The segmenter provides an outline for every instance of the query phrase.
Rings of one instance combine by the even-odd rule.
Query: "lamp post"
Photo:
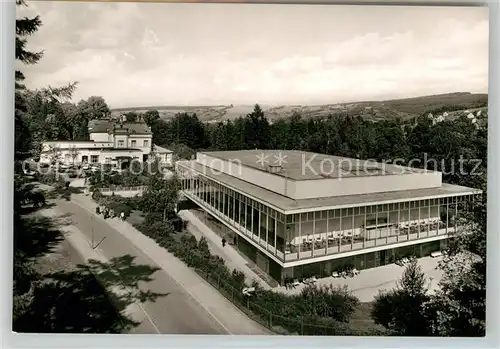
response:
[[[94,217],[95,216],[91,215],[91,248],[94,250],[103,242],[106,237],[104,236],[98,243],[94,245]]]

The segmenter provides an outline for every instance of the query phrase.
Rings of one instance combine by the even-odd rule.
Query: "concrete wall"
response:
[[[442,173],[430,171],[417,173],[410,173],[399,175],[389,175],[335,178],[295,181],[263,171],[239,165],[237,161],[231,162],[212,157],[198,152],[197,157],[197,162],[207,167],[210,174],[224,173],[293,199],[305,199],[384,192],[408,190],[426,188],[434,188],[442,186]]]
[[[349,177],[337,179],[323,179],[300,181],[295,184],[294,199],[306,199],[322,197],[350,195],[364,194],[382,192],[399,191],[426,188],[433,188],[440,187],[442,183],[441,179],[443,175],[439,172],[429,172],[423,173],[415,173],[399,175],[366,176],[362,177]]]

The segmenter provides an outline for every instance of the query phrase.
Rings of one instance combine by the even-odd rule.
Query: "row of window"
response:
[[[209,192],[220,193],[229,197],[231,201],[236,200],[265,214],[281,222],[285,222],[285,215],[273,209],[268,206],[230,189],[222,185],[207,178],[198,177],[196,178],[190,178],[181,172],[180,171],[181,184],[183,189],[190,189],[194,190],[195,194],[201,193],[202,196]]]
[[[117,147],[119,147],[121,148],[125,147],[125,141],[123,140],[118,140],[117,143]],[[131,140],[131,147],[136,147],[137,145],[137,140]],[[148,147],[149,145],[149,140],[143,140],[143,147]]]
[[[343,217],[350,217],[354,215],[359,215],[381,213],[422,208],[428,208],[434,206],[451,204],[463,202],[467,200],[467,197],[450,197],[448,198],[441,198],[437,199],[421,200],[388,204],[367,206],[347,208],[333,210],[302,213],[300,218],[302,222]]]

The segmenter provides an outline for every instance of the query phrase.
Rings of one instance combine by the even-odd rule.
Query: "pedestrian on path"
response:
[[[236,235],[234,235],[233,240],[233,245],[236,246],[237,244],[237,239]]]
[[[226,239],[224,238],[222,238],[222,246],[225,247],[226,243]]]
[[[125,222],[125,215],[123,211],[122,211],[120,215],[123,222],[124,220]]]

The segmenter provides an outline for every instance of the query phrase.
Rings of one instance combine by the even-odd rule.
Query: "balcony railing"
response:
[[[290,261],[328,255],[380,246],[384,246],[409,241],[413,241],[435,236],[444,236],[456,229],[451,225],[447,226],[444,222],[433,220],[432,222],[428,220],[422,220],[420,226],[416,221],[412,222],[402,222],[398,227],[394,226],[377,229],[378,233],[378,237],[373,239],[366,238],[367,232],[361,228],[352,233],[353,229],[340,232],[334,232],[327,234],[314,234],[315,239],[310,238],[313,234],[306,235],[302,238],[303,242],[299,244],[287,243],[283,251],[273,245],[268,243],[258,235],[248,229],[202,200],[198,197],[190,190],[184,190],[185,194],[201,206],[231,226],[241,234],[260,246],[271,254],[276,256],[282,261]]]

